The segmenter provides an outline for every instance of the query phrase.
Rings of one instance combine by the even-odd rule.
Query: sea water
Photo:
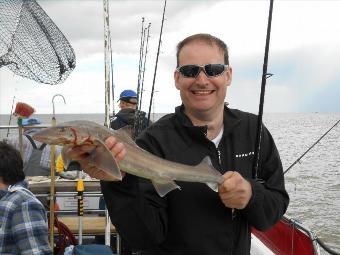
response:
[[[340,124],[337,125],[319,142],[292,168],[285,175],[285,183],[290,196],[290,204],[287,213],[289,216],[301,222],[328,245],[339,252],[340,250]],[[318,140],[318,139],[340,119],[340,113],[268,113],[264,115],[263,122],[270,131],[275,141],[281,157],[284,171]],[[56,116],[57,123],[72,120],[92,120],[100,124],[104,123],[104,114],[61,114]],[[34,115],[44,123],[51,123],[51,115]],[[8,125],[9,119],[9,115],[0,115],[0,125]],[[0,130],[0,139],[7,135],[7,130]],[[11,135],[17,135],[17,130],[11,130]],[[14,125],[17,119],[13,118],[10,124]],[[155,119],[160,118],[161,114],[157,114]]]

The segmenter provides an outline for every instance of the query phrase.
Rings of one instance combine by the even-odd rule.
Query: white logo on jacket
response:
[[[252,150],[251,152],[239,154],[234,155],[237,157],[235,158],[247,157],[255,154],[254,153]]]

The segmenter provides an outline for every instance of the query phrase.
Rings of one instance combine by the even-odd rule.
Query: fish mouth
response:
[[[45,137],[37,135],[33,135],[33,139],[42,143],[44,143],[52,145],[60,145],[71,144],[71,143],[68,139],[62,138],[58,137],[60,138]]]

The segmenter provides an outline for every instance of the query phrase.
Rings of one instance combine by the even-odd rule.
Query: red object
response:
[[[282,218],[279,222],[270,229],[264,232],[259,231],[252,227],[252,233],[274,253],[281,255],[315,255],[314,248],[312,241],[308,235],[302,231],[297,228],[293,223],[288,221]]]
[[[21,102],[17,102],[16,107],[14,113],[17,116],[24,118],[28,118],[34,113],[35,109],[31,106],[25,103]]]
[[[64,252],[65,248],[71,245],[75,245],[74,246],[78,245],[78,242],[74,235],[73,235],[71,231],[63,222],[59,221],[57,216],[55,215],[54,223],[54,227],[56,227],[58,231],[58,240],[56,244],[56,247],[58,251],[58,255],[64,254]],[[48,226],[50,229],[50,221],[48,221]]]

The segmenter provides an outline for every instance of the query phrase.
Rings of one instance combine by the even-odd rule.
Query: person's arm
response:
[[[252,179],[247,180],[250,182],[252,190],[252,196],[246,207],[242,210],[240,210],[241,214],[248,220],[251,225],[260,230],[266,230],[275,224],[283,215],[285,213],[289,203],[289,197],[285,187],[284,180],[283,169],[279,154],[272,137],[267,129],[265,127],[264,129],[261,146],[260,162],[259,167],[259,178],[264,179],[264,185]]]
[[[20,254],[26,255],[30,254],[34,255],[47,254],[51,254],[51,250],[48,239],[48,227],[44,209],[41,204],[35,202],[29,201],[31,202],[25,202],[17,206],[13,213],[11,223],[12,227],[12,231],[17,248]]]

